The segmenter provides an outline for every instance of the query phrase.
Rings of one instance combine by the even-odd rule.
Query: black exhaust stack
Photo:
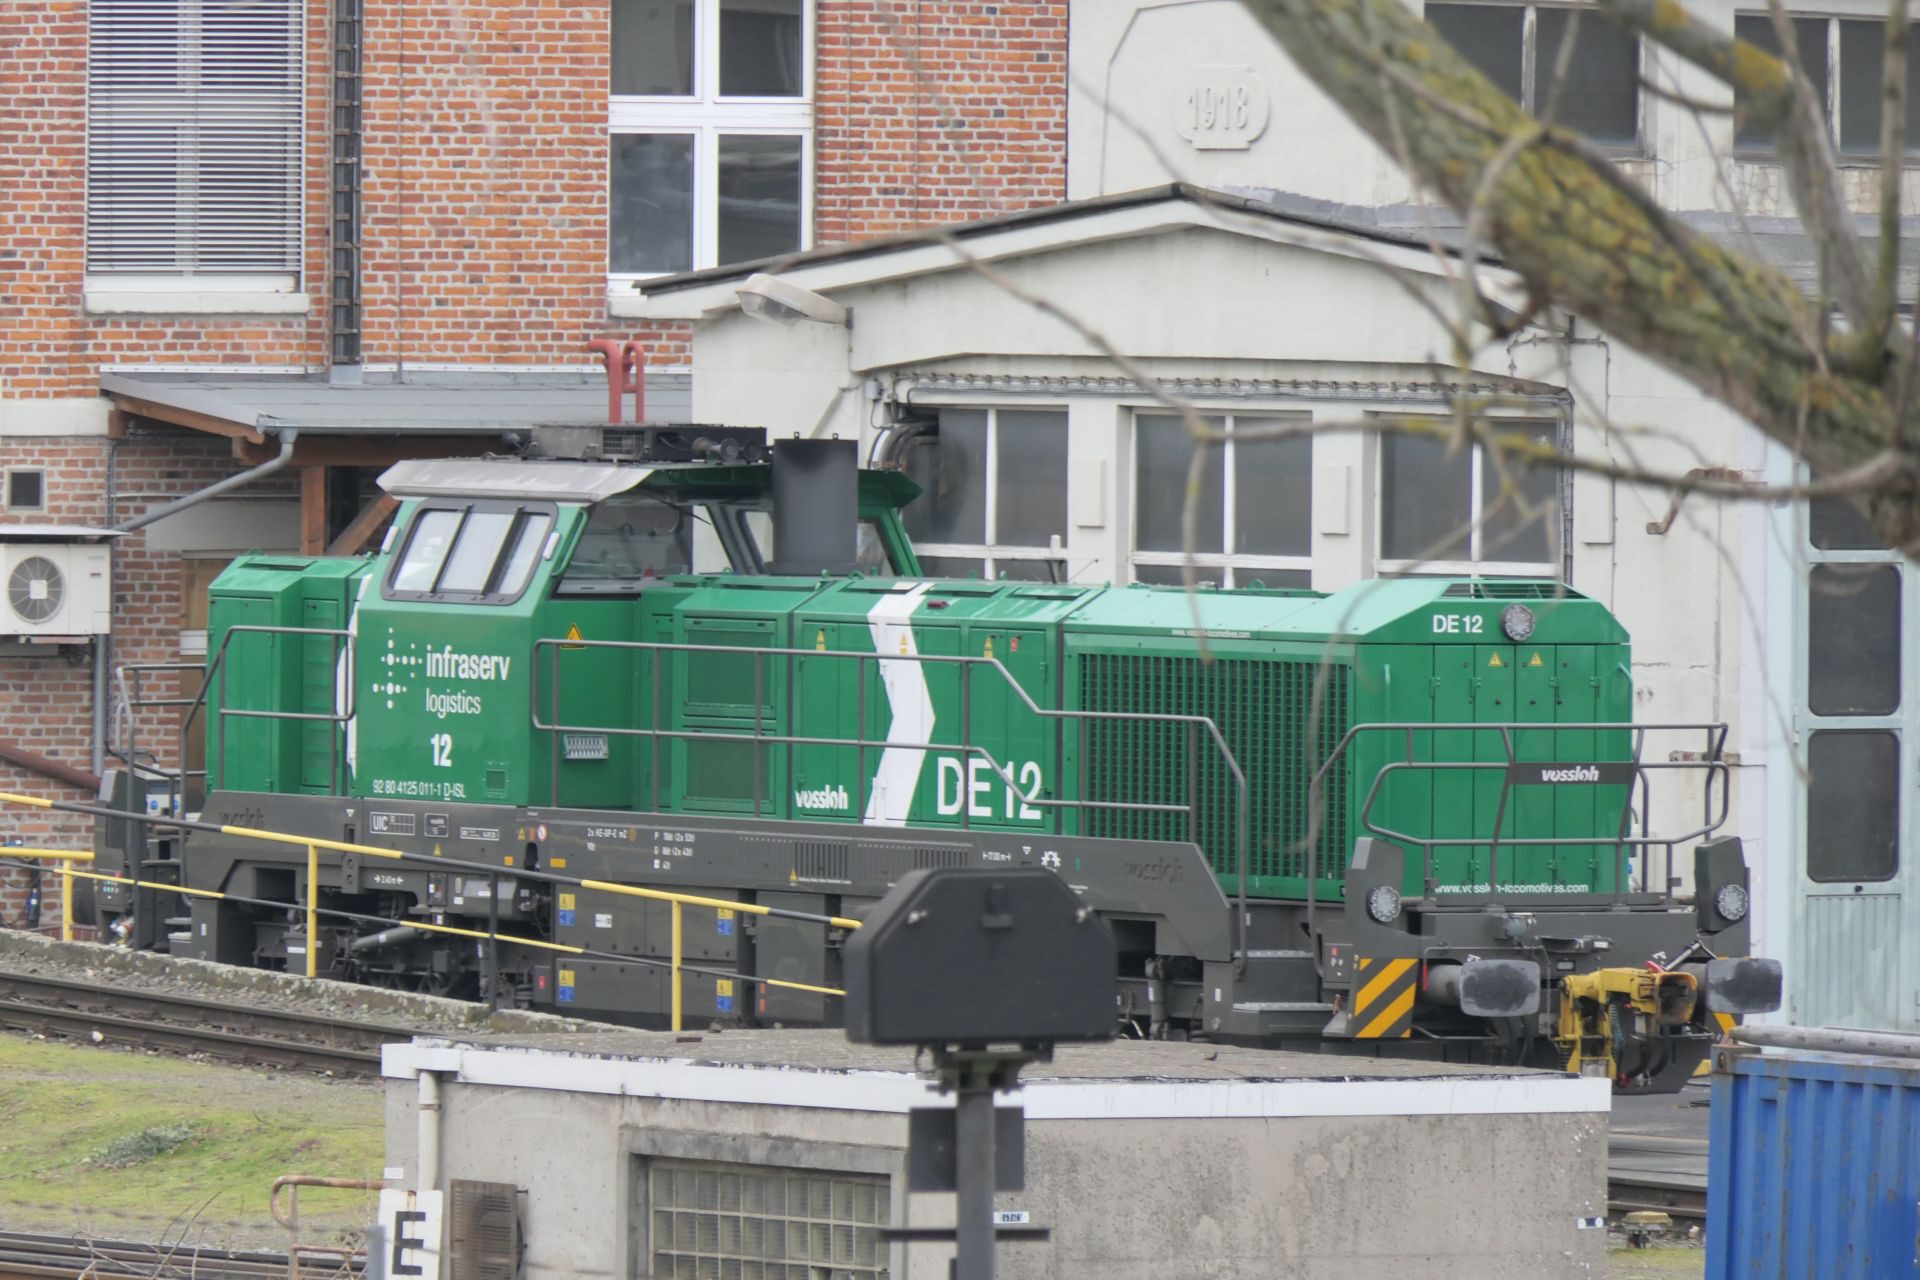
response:
[[[858,568],[857,446],[854,441],[782,439],[773,442],[772,476],[774,556],[768,568],[771,574],[795,576],[842,576]]]

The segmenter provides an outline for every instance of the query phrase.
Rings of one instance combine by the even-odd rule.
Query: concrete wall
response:
[[[1552,1280],[1593,1275],[1604,1263],[1605,1232],[1580,1226],[1580,1219],[1604,1213],[1605,1083],[1550,1076],[1454,1072],[1438,1080],[1411,1066],[1392,1079],[1169,1082],[1131,1079],[1032,1081],[1022,1094],[1028,1113],[1026,1190],[998,1194],[996,1209],[1023,1212],[1053,1232],[1050,1242],[1002,1245],[998,1273],[1013,1280],[1163,1280],[1170,1276],[1243,1277],[1247,1280],[1368,1280],[1397,1273],[1429,1280]],[[508,1182],[525,1189],[526,1280],[579,1276],[647,1277],[644,1160],[658,1157],[885,1175],[894,1224],[952,1225],[952,1196],[904,1192],[906,1105],[943,1105],[914,1075],[783,1068],[757,1105],[752,1071],[718,1065],[545,1055],[518,1068],[532,1088],[469,1082],[496,1075],[503,1057],[466,1047],[442,1082],[441,1176]],[[416,1083],[390,1050],[387,1114],[389,1178],[415,1185]],[[892,1246],[894,1280],[937,1280],[947,1275],[948,1245]],[[1241,1051],[1273,1062],[1282,1076],[1315,1059]],[[417,1061],[453,1064],[447,1050],[417,1049]],[[1189,1105],[1161,1105],[1181,1090]]]
[[[1179,180],[1220,188],[1273,190],[1367,208],[1413,205],[1420,201],[1392,158],[1352,125],[1298,68],[1236,0],[1096,0],[1075,5],[1070,36],[1067,188],[1070,199],[1129,190]],[[1795,217],[1780,166],[1765,157],[1733,156],[1731,114],[1695,112],[1684,103],[1731,104],[1727,86],[1659,49],[1643,50],[1643,75],[1672,96],[1642,93],[1640,145],[1619,160],[1668,209],[1734,211],[1753,217]],[[1844,197],[1857,212],[1870,212],[1878,202],[1878,166],[1856,163],[1844,169]],[[1730,31],[1736,12],[1764,12],[1764,6],[1739,0],[1702,0],[1687,5],[1688,14]],[[1884,17],[1876,6],[1859,0],[1814,0],[1793,6],[1794,14]],[[1210,90],[1234,100],[1211,127],[1196,124],[1192,95]],[[1903,173],[1908,208],[1920,190],[1920,170]]]

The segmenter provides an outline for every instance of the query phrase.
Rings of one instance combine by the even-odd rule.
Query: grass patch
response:
[[[382,1091],[379,1084],[249,1070],[120,1050],[0,1035],[0,1225],[12,1230],[87,1231],[100,1237],[285,1247],[286,1235],[267,1212],[272,1179],[290,1173],[377,1179],[385,1163]],[[374,1192],[305,1190],[300,1201],[303,1240],[318,1241],[363,1228],[374,1215]]]
[[[154,1126],[116,1137],[82,1162],[87,1164],[111,1168],[123,1168],[171,1154],[190,1142],[194,1136],[194,1126],[187,1123]]]

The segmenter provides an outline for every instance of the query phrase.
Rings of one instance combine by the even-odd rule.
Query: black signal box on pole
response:
[[[1054,872],[1038,868],[922,870],[907,874],[847,942],[844,963],[847,1035],[856,1042],[916,1046],[930,1050],[942,1091],[956,1095],[953,1109],[917,1109],[910,1120],[909,1170],[912,1190],[955,1189],[956,1227],[890,1229],[883,1234],[894,1240],[954,1240],[954,1280],[993,1280],[996,1239],[1044,1241],[1048,1230],[1027,1223],[1000,1223],[993,1211],[993,1192],[1024,1186],[1024,1117],[1020,1109],[994,1107],[994,1093],[1012,1090],[1025,1063],[1050,1058],[1056,1042],[1109,1040],[1117,1025],[1116,950],[1108,929]]]
[[[926,1045],[1026,1044],[1111,1039],[1116,1025],[1116,952],[1108,929],[1051,870],[1022,868],[1005,870],[939,869],[910,872],[864,921],[845,946],[846,1027],[849,1038],[862,1043]]]

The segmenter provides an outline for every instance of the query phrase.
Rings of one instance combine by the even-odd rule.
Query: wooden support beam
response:
[[[265,441],[265,435],[255,426],[124,395],[113,394],[110,398],[125,412],[144,418],[259,444]]]
[[[398,508],[399,500],[391,495],[382,493],[370,502],[326,549],[325,554],[332,556],[351,556],[359,553],[372,535]]]
[[[324,553],[327,543],[327,517],[328,511],[327,468],[323,466],[308,466],[301,469],[300,522],[301,555],[319,555]]]

